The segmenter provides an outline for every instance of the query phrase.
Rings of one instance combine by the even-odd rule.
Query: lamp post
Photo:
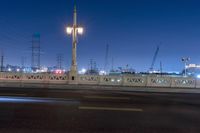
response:
[[[187,62],[191,59],[187,57],[183,57],[182,60],[183,63],[184,61],[184,76],[187,76],[187,71],[186,70],[187,66]]]
[[[84,31],[83,27],[78,26],[77,23],[77,15],[76,6],[74,6],[73,21],[73,26],[66,27],[66,32],[68,35],[72,35],[72,60],[70,72],[70,79],[74,81],[75,79],[76,81],[77,69],[77,36],[78,34],[82,35]]]

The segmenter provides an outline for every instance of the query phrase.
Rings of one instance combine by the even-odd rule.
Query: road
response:
[[[0,132],[5,133],[75,133],[79,132],[90,133],[200,133],[200,94],[156,93],[132,92],[112,91],[84,90],[64,90],[32,89],[2,88],[0,90]]]

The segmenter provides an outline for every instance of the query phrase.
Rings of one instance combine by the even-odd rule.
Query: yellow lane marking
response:
[[[26,96],[26,94],[18,94],[6,93],[0,93],[0,96]]]
[[[93,99],[113,99],[118,100],[116,99],[121,100],[130,100],[130,98],[128,97],[116,97],[102,96],[84,96],[84,98]]]
[[[124,111],[139,112],[143,112],[143,109],[135,108],[119,108],[105,107],[91,107],[87,106],[89,107],[85,106],[79,106],[79,110],[97,110],[112,111]]]

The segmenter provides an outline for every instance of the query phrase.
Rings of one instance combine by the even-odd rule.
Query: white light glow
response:
[[[73,28],[71,27],[67,27],[66,30],[67,34],[72,34],[72,32]]]
[[[110,80],[113,82],[116,80],[112,79]]]
[[[84,68],[80,70],[79,73],[80,74],[85,74],[87,70]]]
[[[106,75],[106,71],[102,70],[99,72],[99,75]]]
[[[84,31],[82,27],[78,27],[78,34],[83,34]]]
[[[117,82],[120,82],[122,80],[118,79]]]
[[[83,68],[81,71],[83,73],[87,72],[85,71],[87,70]]]
[[[8,71],[11,72],[13,70],[10,68],[8,68]]]
[[[200,75],[197,75],[197,78],[200,78]]]

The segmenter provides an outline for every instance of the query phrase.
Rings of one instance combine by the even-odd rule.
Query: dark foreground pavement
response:
[[[92,133],[167,133],[200,133],[200,94],[191,94],[151,93],[110,91],[86,90],[52,90],[28,89],[6,88],[0,88],[0,133],[75,133],[79,132]]]

